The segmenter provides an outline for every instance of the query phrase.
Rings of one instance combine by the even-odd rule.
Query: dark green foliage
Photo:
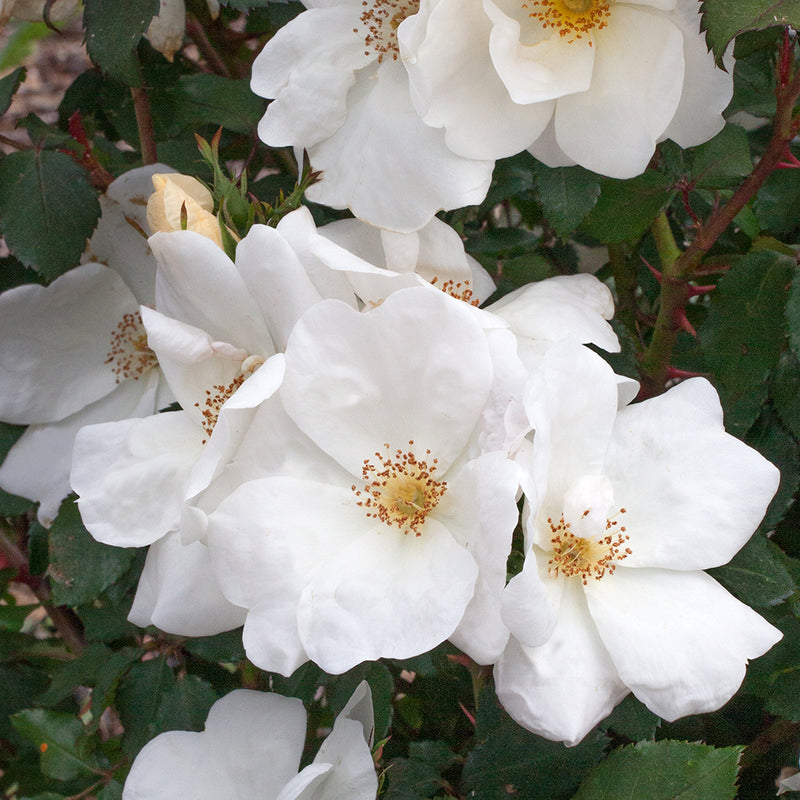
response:
[[[127,571],[137,551],[131,548],[113,548],[96,542],[83,526],[77,506],[72,499],[66,499],[62,505],[57,518],[50,529],[49,543],[50,549],[50,574],[53,580],[53,595],[56,603],[75,606],[85,604],[91,604],[100,593],[120,578]]]
[[[628,797],[638,800],[731,800],[735,797],[738,761],[742,748],[734,747],[717,749],[701,744],[670,741],[642,742],[616,750],[594,769],[581,786],[573,800],[617,800]]]
[[[674,195],[674,190],[666,177],[654,171],[650,170],[638,177],[625,181],[604,178],[601,183],[601,192],[596,204],[584,222],[583,229],[599,241],[605,243],[617,243],[636,240],[648,229],[654,219],[670,202]]]
[[[553,800],[570,797],[583,777],[602,757],[608,739],[599,732],[591,733],[579,745],[569,748],[562,743],[549,741],[524,730],[503,711],[490,686],[482,693],[475,727],[476,745],[467,760],[464,771],[464,785],[477,800],[506,800],[510,795],[521,800]]]
[[[759,252],[737,259],[720,281],[712,297],[707,320],[699,330],[699,335],[708,366],[712,370],[725,410],[726,429],[741,436],[752,425],[767,394],[767,377],[777,362],[786,334],[784,313],[793,266],[788,260],[774,252]]]
[[[800,2],[796,0],[741,0],[734,4],[727,0],[703,0],[701,5],[703,16],[702,27],[706,32],[709,49],[713,52],[718,64],[722,64],[722,57],[728,45],[735,36],[747,31],[754,31],[777,25],[790,25],[796,27],[800,24]]]
[[[78,263],[87,239],[95,228],[100,212],[96,191],[91,187],[85,172],[67,155],[59,152],[30,150],[11,154],[0,160],[0,228],[9,246],[19,261],[38,270],[48,279],[53,279]]]
[[[87,52],[94,63],[104,72],[130,86],[140,86],[141,75],[135,49],[154,15],[158,13],[159,0],[86,0],[84,7],[84,22]]]

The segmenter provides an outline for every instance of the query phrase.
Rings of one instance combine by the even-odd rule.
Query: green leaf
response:
[[[96,796],[97,800],[122,800],[122,796],[123,786],[116,781],[113,780],[99,791]]]
[[[800,722],[800,620],[788,609],[787,604],[776,609],[774,613],[768,616],[769,621],[783,632],[783,638],[764,655],[749,664],[744,689],[765,699],[765,707],[768,712],[793,722]]]
[[[100,593],[125,573],[136,555],[136,549],[112,547],[95,541],[83,526],[77,506],[72,498],[67,498],[62,504],[57,517],[49,531],[50,563],[49,573],[52,579],[53,600],[56,604],[72,606],[91,603]]]
[[[387,768],[387,774],[388,787],[384,796],[385,800],[425,800],[435,794],[442,785],[442,780],[438,770],[432,764],[412,759],[394,758]]]
[[[786,306],[786,316],[788,328],[790,346],[795,355],[800,359],[800,271],[794,275],[794,277],[792,281]]]
[[[770,392],[776,410],[782,422],[795,437],[800,440],[800,360],[795,353],[788,351],[782,354],[777,368],[774,374]]]
[[[113,653],[108,659],[102,668],[95,676],[92,695],[92,714],[96,724],[99,724],[101,714],[105,709],[113,704],[118,686],[121,679],[128,671],[141,657],[142,652],[139,648],[125,647]]]
[[[85,735],[85,728],[74,715],[41,709],[26,709],[13,715],[11,721],[18,732],[36,745],[41,751],[41,768],[44,775],[61,780],[69,780],[90,775],[97,762],[91,754],[89,741]]]
[[[149,661],[135,664],[120,681],[116,706],[126,733],[122,746],[125,753],[132,756],[159,733],[170,730],[202,730],[210,707],[217,700],[217,694],[210,685],[197,676],[189,674],[176,677],[165,656]]]
[[[375,719],[375,739],[380,740],[385,736],[391,724],[392,716],[392,696],[394,692],[394,681],[388,669],[381,662],[365,662],[330,681],[327,688],[327,694],[331,712],[335,715],[341,711],[361,681],[366,680],[371,688]]]
[[[600,194],[601,178],[597,175],[578,166],[574,167],[550,168],[537,161],[534,168],[536,192],[541,203],[548,222],[562,239],[566,239],[586,217],[595,205]]]
[[[179,87],[169,96],[173,106],[173,118],[168,131],[174,136],[188,130],[193,131],[205,125],[221,126],[237,133],[251,133],[265,112],[265,102],[251,91],[247,80],[236,80],[203,73],[181,76]]]
[[[800,0],[738,0],[734,3],[729,0],[703,0],[701,7],[702,16],[701,30],[705,30],[709,48],[715,57],[718,65],[722,66],[722,57],[728,45],[736,36],[747,31],[755,31],[779,25],[800,26]]]
[[[86,48],[91,61],[104,72],[130,86],[140,86],[141,74],[135,50],[154,15],[159,12],[159,0],[85,0],[83,22],[86,33]]]
[[[246,657],[242,639],[242,629],[238,628],[213,636],[190,639],[184,645],[186,650],[203,659],[215,662],[236,662],[243,661]]]
[[[697,189],[711,189],[726,188],[735,185],[752,170],[752,162],[747,135],[743,128],[729,124],[714,138],[694,149],[694,156],[691,175]]]
[[[624,797],[639,800],[731,800],[735,797],[738,762],[742,747],[715,748],[707,745],[672,741],[644,742],[614,750],[586,779],[572,800],[619,800]]]
[[[9,720],[12,714],[36,704],[36,698],[46,687],[49,679],[45,673],[26,664],[7,664],[0,663],[0,686],[4,687],[0,693],[0,739],[18,738]]]
[[[712,293],[708,316],[698,333],[707,364],[713,372],[726,414],[726,426],[735,436],[744,434],[756,417],[767,393],[767,378],[777,362],[786,334],[783,310],[786,304],[789,283],[793,273],[793,263],[772,251],[752,253],[737,260],[719,282],[716,290]]]
[[[760,534],[755,534],[727,565],[710,570],[710,574],[740,599],[749,605],[759,607],[767,607],[776,605],[792,594],[796,587],[789,572],[785,568],[782,563],[783,554],[777,546]]]
[[[47,690],[37,699],[38,703],[47,706],[55,705],[71,694],[75,686],[82,685],[93,686],[97,677],[103,670],[114,652],[104,645],[97,643],[90,643],[76,658],[60,666]]]
[[[675,194],[668,177],[652,170],[630,180],[604,179],[601,184],[601,194],[596,204],[583,224],[583,230],[606,244],[637,240],[650,226],[655,218],[671,201]]]
[[[465,787],[481,800],[507,800],[510,796],[517,800],[553,800],[570,796],[584,776],[602,756],[607,740],[601,733],[590,734],[577,746],[568,748],[559,742],[548,741],[523,729],[504,712],[490,686],[483,690],[480,698],[476,723],[476,746],[467,759],[463,776]]]
[[[100,215],[100,208],[96,193],[91,186],[85,173],[69,156],[59,152],[30,150],[12,153],[0,161],[0,227],[9,247],[23,264],[36,268],[49,279],[56,277],[77,264]]]
[[[7,516],[16,516],[24,513],[33,507],[33,502],[27,499],[6,492],[0,488],[0,514]],[[26,427],[0,422],[0,463],[4,460],[12,446],[16,443],[25,431]]]
[[[0,114],[4,114],[11,105],[14,95],[23,81],[25,80],[26,72],[25,67],[18,67],[9,74],[0,80]]]
[[[800,481],[800,445],[784,428],[774,411],[767,408],[747,435],[746,442],[757,450],[780,470],[781,475],[779,487],[769,506],[759,529],[765,532],[772,530],[781,520],[792,503]]]

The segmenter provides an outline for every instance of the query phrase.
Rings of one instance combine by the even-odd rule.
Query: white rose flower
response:
[[[283,377],[283,357],[274,355],[303,309],[321,299],[307,274],[325,271],[314,254],[316,244],[324,257],[358,266],[362,262],[318,234],[305,211],[284,217],[283,232],[290,232],[290,241],[275,229],[256,225],[238,245],[235,264],[213,241],[195,231],[158,232],[148,240],[158,261],[156,309],[140,308],[148,342],[183,410],[83,427],[76,437],[70,478],[85,526],[97,541],[125,547],[151,545],[130,616],[131,621],[181,635],[211,635],[243,624],[244,611],[225,600],[214,577],[204,541],[205,514],[186,502],[204,491],[230,460],[259,405],[274,394]],[[356,300],[340,273],[332,273],[345,287],[328,278],[326,289],[356,305]]]
[[[173,400],[148,344],[139,311],[140,303],[152,303],[155,280],[155,262],[144,238],[126,221],[126,217],[144,226],[144,204],[152,189],[151,174],[170,169],[160,164],[128,172],[113,182],[101,200],[102,216],[88,249],[92,260],[63,274],[48,286],[22,285],[0,295],[0,420],[30,426],[11,450],[0,468],[0,487],[40,503],[38,514],[42,523],[49,526],[69,488],[69,474],[74,436],[85,424],[148,415]]]
[[[701,570],[725,564],[751,537],[778,485],[779,471],[754,450],[725,432],[715,389],[704,379],[686,380],[663,395],[619,410],[616,377],[600,357],[575,344],[561,343],[549,351],[526,393],[526,407],[535,432],[525,489],[529,502],[524,521],[527,555],[523,571],[510,581],[503,597],[503,618],[512,635],[494,670],[498,696],[508,711],[522,726],[548,738],[577,744],[629,691],[664,719],[716,710],[736,692],[744,676],[747,660],[761,655],[781,638],[781,633]]]
[[[644,172],[658,142],[669,137],[684,147],[700,144],[719,132],[725,123],[720,114],[732,97],[732,73],[717,69],[700,32],[700,0],[420,0],[419,13],[398,31],[401,51],[409,72],[413,103],[427,124],[445,129],[448,148],[470,158],[498,158],[512,155],[526,148],[549,166],[576,164],[614,178],[629,178]]]
[[[182,797],[198,800],[250,800],[255,797],[266,800],[375,800],[378,783],[370,750],[374,733],[372,701],[368,683],[362,682],[335,721],[332,731],[322,744],[313,762],[298,772],[306,736],[306,714],[301,700],[276,694],[240,689],[231,692],[212,705],[203,732],[172,731],[160,734],[143,748],[134,761],[123,790],[123,800],[171,800]]]
[[[379,307],[363,314],[331,300],[313,306],[294,327],[286,351],[286,374],[275,406],[262,405],[235,456],[237,487],[208,517],[208,540],[220,584],[230,601],[249,609],[243,639],[250,659],[263,668],[289,675],[310,657],[329,673],[343,672],[362,661],[386,657],[403,658],[425,652],[449,637],[480,663],[492,663],[508,637],[500,618],[500,598],[505,582],[505,564],[518,515],[515,502],[518,485],[517,467],[498,452],[472,456],[474,433],[493,386],[493,360],[488,340],[471,307],[423,286],[395,292]],[[245,482],[244,465],[255,479]]]
[[[398,57],[397,30],[418,11],[418,0],[306,0],[307,10],[278,31],[254,62],[251,86],[255,94],[274,99],[259,126],[259,137],[269,145],[307,149],[313,168],[324,171],[322,180],[307,190],[308,199],[338,208],[349,207],[356,216],[370,223],[403,233],[423,227],[437,211],[481,202],[490,184],[493,162],[458,156],[445,145],[443,131],[427,126],[415,112],[409,93],[408,75]]]
[[[357,220],[343,220],[327,224],[319,229],[320,233],[381,270],[370,273],[348,273],[348,279],[359,297],[369,308],[379,305],[392,290],[418,284],[420,278],[448,294],[476,306],[484,302],[495,290],[495,284],[488,272],[473,258],[466,253],[461,238],[453,228],[435,217],[419,230],[405,234],[375,227]],[[393,273],[394,281],[387,280],[386,271]]]

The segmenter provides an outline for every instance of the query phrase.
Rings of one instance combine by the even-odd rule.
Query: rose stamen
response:
[[[562,516],[557,522],[549,517],[547,521],[552,534],[550,542],[553,550],[553,556],[548,563],[548,571],[552,576],[579,577],[585,586],[590,578],[599,580],[607,574],[612,575],[618,563],[633,552],[626,544],[629,540],[625,526],[620,526],[615,517],[626,512],[623,507],[619,511],[606,520],[605,526],[606,534],[602,536],[585,538],[577,536],[570,530],[571,526]],[[590,508],[582,513],[582,518],[589,516]]]
[[[417,536],[421,535],[420,529],[431,510],[436,506],[446,490],[447,482],[434,479],[438,458],[428,462],[431,450],[425,450],[426,459],[420,459],[411,450],[405,451],[398,449],[391,453],[389,443],[384,443],[384,452],[377,451],[373,454],[376,460],[364,459],[362,468],[363,490],[355,485],[351,487],[358,499],[357,505],[367,509],[367,517],[378,519],[387,525],[399,527],[405,534],[412,532]],[[412,448],[414,443],[412,439],[409,444]]]

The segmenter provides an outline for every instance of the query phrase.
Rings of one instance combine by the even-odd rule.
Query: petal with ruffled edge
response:
[[[113,340],[126,316],[138,318],[138,303],[121,278],[112,270],[100,264],[86,264],[69,271],[46,287],[30,284],[17,287],[0,295],[0,420],[16,424],[48,423],[60,420],[107,395],[129,376],[112,359]]]
[[[683,34],[669,18],[634,7],[619,5],[614,8],[607,27],[595,33],[596,53],[591,87],[587,91],[562,97],[558,100],[555,115],[555,132],[558,143],[566,155],[583,166],[601,174],[620,179],[630,178],[643,173],[654,151],[656,142],[669,124],[678,106],[684,80]]]
[[[202,449],[203,430],[186,412],[172,412],[139,419],[131,419],[84,427],[76,435],[70,480],[72,486],[79,496],[78,503],[84,524],[95,539],[105,543],[123,547],[137,547],[150,544],[179,526],[183,484]]]
[[[313,763],[300,772],[283,790],[278,800],[313,800],[318,797],[327,800],[374,800],[377,792],[378,782],[370,749],[374,725],[371,693],[368,685],[364,680],[357,688],[345,707],[335,720],[332,732],[321,745]]]
[[[527,29],[524,34],[519,20],[514,18],[513,14],[528,13],[514,0],[484,0],[484,8],[492,23],[489,47],[493,64],[508,93],[513,101],[520,104],[537,104],[588,90],[593,80],[593,69],[597,57],[593,34],[572,39],[559,35],[552,29],[539,30],[539,24],[525,20]],[[551,117],[548,113],[543,116],[541,127],[535,134],[540,134]]]
[[[704,569],[727,563],[755,531],[779,485],[780,471],[755,450],[724,431],[722,410],[715,389],[702,377],[681,382],[663,395],[620,410],[609,445],[604,472],[613,482],[616,502],[626,508],[625,523],[633,552],[626,560],[625,566],[648,566],[684,570]]]
[[[497,695],[506,710],[523,727],[548,739],[562,740],[569,745],[575,745],[622,700],[629,690],[621,681],[588,613],[580,585],[573,582],[565,586],[556,627],[547,642],[539,647],[526,648],[513,637],[494,668]]]
[[[286,374],[280,393],[287,411],[305,433],[355,476],[361,476],[362,464],[387,442],[391,450],[411,448],[420,459],[428,448],[441,476],[465,447],[488,396],[492,380],[492,366],[484,333],[473,318],[472,308],[424,287],[393,292],[383,305],[367,313],[359,313],[335,301],[326,301],[311,308],[294,328],[286,352]]]
[[[123,796],[124,800],[154,800],[165,797],[190,797],[194,800],[218,800],[224,796],[276,798],[284,785],[296,774],[302,753],[306,731],[306,715],[301,701],[276,694],[237,689],[224,696],[212,706],[203,732],[171,731],[160,735],[145,746],[137,756],[126,781]]]
[[[311,9],[299,15],[275,34],[253,63],[251,88],[258,96],[274,98],[258,128],[259,136],[264,142],[273,146],[300,146],[308,148],[336,132],[346,119],[348,92],[355,82],[355,72],[373,60],[374,56],[366,55],[363,41],[354,30],[358,23],[361,3],[340,3],[338,7]]]
[[[7,491],[39,502],[38,517],[42,525],[49,526],[57,514],[61,501],[71,491],[69,478],[75,435],[86,425],[122,418],[147,416],[153,412],[159,379],[158,373],[154,370],[142,380],[125,381],[110,394],[59,422],[30,426],[11,449],[0,467],[0,486]]]
[[[590,581],[585,589],[589,610],[602,640],[614,663],[621,679],[650,710],[669,721],[685,715],[714,711],[730,699],[740,686],[748,659],[761,655],[781,639],[782,634],[750,608],[737,600],[705,573],[629,568],[619,565],[613,575],[598,581]]]
[[[297,605],[302,591],[314,573],[354,540],[358,540],[371,530],[365,512],[356,505],[350,477],[342,471],[340,484],[336,485],[289,477],[279,477],[254,480],[240,486],[209,515],[207,535],[215,570],[223,591],[230,601],[251,610],[245,623],[244,642],[250,659],[263,669],[288,675],[308,658],[298,636]]]
[[[183,498],[188,503],[196,503],[198,498],[234,459],[235,455],[240,448],[261,405],[274,395],[283,379],[284,369],[284,354],[276,354],[243,383],[221,408],[211,436],[206,443],[187,477],[183,487]],[[203,523],[190,525],[191,530],[185,531],[181,525],[182,541],[186,544],[199,538],[205,538],[202,534]],[[269,449],[273,451],[278,444],[272,437],[258,438],[258,447],[263,448],[263,442],[269,442]],[[184,505],[182,505],[182,524],[186,518]],[[252,474],[251,478],[260,477]]]
[[[249,375],[243,372],[243,367],[252,354],[226,341],[214,341],[206,331],[166,316],[143,306],[140,313],[147,333],[148,343],[157,356],[162,370],[177,399],[185,411],[210,437],[222,404]],[[258,359],[272,354],[268,352],[262,354],[256,351]]]
[[[605,455],[617,412],[617,383],[613,372],[603,359],[581,345],[566,340],[553,346],[547,354],[540,369],[531,379],[525,392],[525,407],[535,432],[531,461],[527,466],[539,497],[540,505],[536,511],[535,528],[531,531],[531,519],[526,522],[526,538],[549,550],[551,531],[544,521],[548,518],[559,519],[564,512],[564,497],[575,481],[583,476],[602,474]]]
[[[278,230],[262,225],[254,225],[237,246],[236,265],[269,328],[274,342],[279,350],[284,349],[290,332],[303,312],[326,296],[319,292],[294,249]]]
[[[101,216],[80,263],[93,261],[105,264],[113,269],[121,276],[140,304],[154,305],[156,262],[147,241],[148,230],[146,218],[146,205],[148,197],[153,193],[152,174],[175,173],[171,167],[159,163],[134,169],[122,174],[109,185],[106,194],[100,196]]]
[[[593,275],[578,274],[566,276],[558,276],[530,284],[513,291],[491,304],[487,309],[505,319],[517,336],[538,341],[555,342],[565,338],[570,338],[582,343],[593,343],[609,352],[620,352],[619,340],[608,322],[614,316],[614,302],[610,289]]]
[[[493,166],[493,161],[467,159],[455,154],[446,146],[444,131],[426,126],[412,106],[404,67],[400,62],[385,61],[376,69],[361,70],[348,97],[348,116],[336,133],[309,148],[312,166],[324,172],[324,178],[306,191],[307,199],[337,208],[350,208],[354,215],[368,223],[400,232],[411,232],[423,226],[439,211],[480,203],[488,192]]]
[[[492,24],[480,1],[442,0],[436,4],[422,0],[419,13],[403,22],[398,29],[398,39],[409,77],[412,101],[423,120],[433,128],[445,128],[445,143],[453,152],[468,158],[494,159],[513,155],[526,147],[539,136],[552,116],[555,103],[549,102],[522,105],[513,101],[492,64],[489,46]]]
[[[733,95],[733,64],[732,49],[727,50],[724,61],[727,71],[717,68],[713,55],[708,49],[704,35],[700,31],[700,9],[698,0],[680,0],[676,12],[669,17],[683,33],[683,49],[685,65],[684,83],[678,107],[669,125],[660,138],[670,138],[684,148],[699,145],[716,135],[726,125],[721,113],[727,106]]]
[[[455,474],[448,474],[447,490],[431,515],[446,526],[457,540],[474,557],[479,569],[474,594],[457,628],[450,638],[453,643],[479,664],[490,664],[496,661],[506,644],[508,633],[501,618],[501,599],[506,580],[506,568],[513,532],[518,520],[516,496],[519,485],[518,467],[501,453],[489,453],[469,462]]]
[[[474,558],[441,523],[429,516],[417,536],[378,523],[367,533],[343,548],[318,571],[302,594],[298,608],[298,626],[301,638],[310,658],[331,674],[341,674],[361,662],[383,658],[406,658],[429,651],[449,637],[457,626],[473,594],[478,571]]]
[[[206,331],[212,339],[230,342],[253,353],[272,355],[275,350],[259,308],[251,296],[239,272],[223,250],[204,236],[189,230],[155,234],[148,240],[159,265],[156,284],[156,308],[162,314]]]
[[[537,647],[545,643],[552,634],[558,619],[558,611],[565,582],[563,578],[554,580],[547,577],[547,561],[549,554],[534,546],[527,553],[522,571],[513,577],[506,586],[502,596],[502,620],[512,636],[518,640],[520,645],[528,647]]]
[[[168,633],[185,636],[208,636],[231,630],[243,625],[247,610],[233,605],[223,596],[212,568],[209,550],[204,544],[197,542],[183,546],[178,533],[170,533],[150,546],[128,618],[130,622],[143,627],[153,625]]]

